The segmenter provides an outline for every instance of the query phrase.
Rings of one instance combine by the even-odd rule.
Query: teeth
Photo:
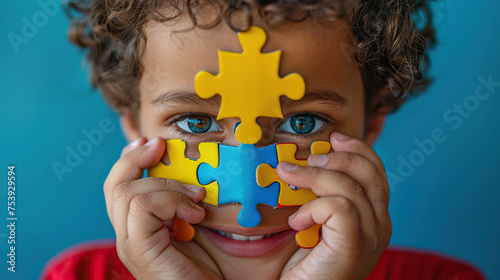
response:
[[[275,235],[275,234],[258,235],[254,236],[246,236],[233,233],[230,233],[217,230],[214,230],[215,232],[219,234],[230,238],[235,240],[244,241],[255,241],[259,240]]]
[[[264,236],[266,235],[260,235],[256,236],[252,236],[248,237],[249,239],[249,241],[255,241],[260,240],[266,237]]]
[[[245,241],[249,241],[250,238],[246,236],[241,235],[233,233],[230,235],[232,235],[231,238],[235,240]]]

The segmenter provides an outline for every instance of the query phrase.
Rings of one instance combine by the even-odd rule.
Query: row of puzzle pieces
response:
[[[240,203],[242,208],[238,216],[238,223],[244,227],[256,227],[260,222],[261,218],[257,208],[257,204],[265,204],[276,208],[302,205],[318,197],[309,189],[298,189],[294,190],[277,176],[276,169],[279,162],[285,161],[302,166],[307,166],[306,160],[301,160],[294,158],[298,147],[292,143],[279,143],[259,148],[254,145],[242,144],[238,147],[228,146],[213,142],[204,142],[199,144],[198,149],[201,156],[197,159],[191,159],[185,156],[186,143],[178,138],[171,140],[166,140],[166,152],[170,162],[167,166],[161,162],[154,167],[148,170],[148,177],[161,177],[177,180],[186,184],[201,186],[207,191],[203,201],[209,204],[216,206],[228,203]],[[319,226],[316,225],[308,231],[298,232],[297,241],[301,247],[309,248],[315,246],[319,240]],[[331,149],[331,144],[323,140],[312,143],[311,154],[319,154],[328,153]],[[189,237],[176,236],[176,238],[189,240]],[[178,225],[186,230],[187,225]]]

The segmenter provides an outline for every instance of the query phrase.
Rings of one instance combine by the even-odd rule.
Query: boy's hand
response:
[[[299,187],[311,189],[319,198],[305,204],[293,215],[289,219],[290,226],[296,230],[304,230],[315,224],[322,224],[322,241],[313,249],[299,249],[289,260],[282,273],[282,279],[365,279],[378,262],[389,242],[392,229],[388,211],[389,191],[385,170],[381,161],[374,151],[362,141],[334,132],[331,136],[330,141],[335,152],[324,155],[311,155],[308,159],[308,167],[299,167],[285,163],[279,163],[278,174],[281,179],[289,184]]]
[[[198,188],[191,191],[178,181],[159,178],[142,178],[143,170],[154,166],[159,162],[165,150],[165,143],[160,138],[156,138],[145,144],[146,140],[142,138],[124,148],[121,157],[114,165],[104,184],[104,190],[108,214],[116,233],[117,251],[121,260],[137,279],[221,279],[219,270],[215,264],[202,248],[193,242],[177,242],[171,236],[168,228],[172,229],[172,221],[175,216],[190,223],[198,223],[205,217],[204,209],[195,204],[203,198],[204,192],[202,188]]]

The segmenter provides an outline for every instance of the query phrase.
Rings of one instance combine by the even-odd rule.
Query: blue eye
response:
[[[177,126],[187,132],[192,133],[204,133],[217,131],[221,130],[219,124],[212,118],[208,116],[204,115],[200,115],[198,116],[190,116],[176,122]]]
[[[285,119],[283,123],[280,128],[283,131],[296,134],[307,134],[315,132],[319,129],[324,125],[324,121],[323,121],[318,117],[314,115],[310,114],[297,114]]]

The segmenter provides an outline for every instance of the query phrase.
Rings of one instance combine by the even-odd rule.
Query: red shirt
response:
[[[75,280],[80,279],[103,280],[136,280],[118,258],[114,240],[97,242],[81,244],[68,249],[58,255],[47,264],[42,274],[41,280]],[[393,248],[389,248],[385,252],[375,268],[366,280],[384,279],[422,280],[442,279],[451,280],[467,280],[486,279],[478,270],[463,262],[446,257],[430,253],[426,253]]]

